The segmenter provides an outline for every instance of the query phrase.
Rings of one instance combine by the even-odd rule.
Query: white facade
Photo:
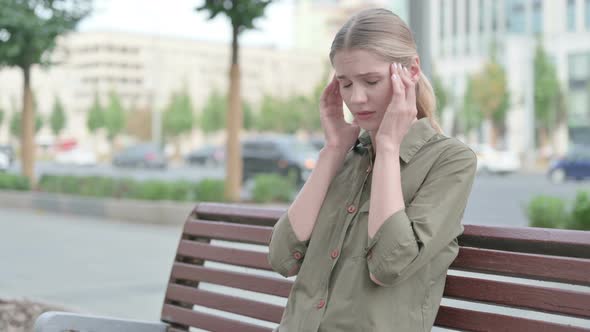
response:
[[[104,106],[110,91],[117,92],[126,108],[135,107],[162,110],[169,101],[172,94],[186,88],[192,98],[197,113],[214,89],[222,93],[227,90],[230,59],[230,45],[224,43],[204,42],[187,39],[151,36],[133,33],[109,32],[85,32],[71,34],[60,40],[52,58],[60,63],[48,69],[34,67],[32,73],[32,87],[36,96],[39,113],[47,116],[51,111],[56,95],[61,99],[67,112],[68,125],[63,136],[78,138],[83,141],[88,135],[86,128],[86,115],[97,92]],[[265,94],[281,97],[297,94],[309,95],[323,76],[328,59],[303,51],[245,47],[240,48],[240,59],[242,79],[241,92],[244,99],[256,106]],[[22,75],[20,70],[14,68],[0,70],[0,108],[8,112],[0,128],[0,142],[9,140],[9,118],[13,109],[20,110],[22,103]]]
[[[461,105],[468,75],[476,73],[491,56],[490,47],[495,40],[497,47],[497,60],[505,66],[511,95],[511,105],[507,120],[506,146],[519,152],[526,152],[530,145],[529,141],[533,129],[532,122],[532,76],[533,56],[538,36],[542,35],[543,46],[555,65],[561,86],[566,94],[570,128],[561,128],[553,139],[554,151],[559,154],[566,150],[568,143],[568,134],[573,129],[590,128],[590,90],[584,86],[590,82],[590,0],[431,0],[432,8],[431,14],[432,56],[436,73],[440,75],[457,102],[451,109],[457,110]],[[483,139],[487,140],[485,133]]]

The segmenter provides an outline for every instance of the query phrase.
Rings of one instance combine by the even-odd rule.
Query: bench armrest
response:
[[[45,312],[36,319],[34,327],[34,332],[62,332],[70,330],[84,332],[166,332],[168,325],[161,322],[146,322],[142,321],[128,320],[77,314],[62,312]]]

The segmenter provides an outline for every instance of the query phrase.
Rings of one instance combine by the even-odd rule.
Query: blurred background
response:
[[[129,0],[59,1],[3,1],[0,10],[0,260],[14,268],[0,270],[0,297],[30,296],[106,314],[156,319],[167,274],[183,219],[197,201],[222,201],[287,207],[313,168],[323,140],[318,111],[318,98],[333,72],[327,56],[333,35],[350,16],[361,9],[378,6],[392,9],[411,25],[417,40],[423,68],[435,86],[438,102],[437,116],[446,134],[462,140],[478,154],[478,174],[463,222],[474,224],[590,229],[590,0],[291,0],[259,1],[256,12],[223,11],[201,0],[177,0],[173,2]],[[64,281],[63,272],[40,282],[34,275],[60,266],[76,276],[72,263],[88,264],[88,256],[97,258],[90,266],[94,274],[86,279],[100,286],[91,287],[85,282]],[[64,263],[46,260],[22,244],[29,240]],[[156,259],[132,268],[123,268],[137,256]],[[140,271],[153,275],[140,285],[128,283]],[[116,294],[129,299],[115,304],[105,296]],[[88,302],[88,294],[100,290],[104,297]],[[137,247],[125,250],[130,235]],[[112,274],[114,263],[125,275]],[[21,247],[22,256],[8,254]]]

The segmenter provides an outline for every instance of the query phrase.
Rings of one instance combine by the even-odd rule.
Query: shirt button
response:
[[[347,209],[348,213],[352,213],[351,214],[355,212],[356,211],[356,207],[354,205],[350,205]]]
[[[319,301],[317,305],[316,304],[317,309],[320,309],[324,307],[325,306],[325,302],[323,299]]]
[[[296,251],[293,253],[293,257],[297,260],[300,260],[302,258],[302,254],[300,252]]]
[[[338,257],[339,253],[340,252],[336,249],[335,249],[331,252],[331,256],[334,260],[335,259]]]
[[[369,165],[366,171],[366,173],[370,173],[372,169],[372,167],[373,166]]]

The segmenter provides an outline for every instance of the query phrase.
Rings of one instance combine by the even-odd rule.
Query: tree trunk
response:
[[[242,126],[242,115],[240,89],[240,73],[238,59],[238,53],[239,49],[238,40],[238,28],[233,28],[232,51],[232,58],[230,71],[229,94],[229,111],[227,115],[227,138],[226,142],[227,156],[226,172],[225,191],[225,197],[228,201],[235,202],[240,201],[241,186],[242,178],[242,162],[240,142],[240,133]]]
[[[34,171],[34,159],[35,155],[34,150],[35,117],[32,102],[32,93],[30,83],[30,66],[22,68],[24,81],[23,88],[23,106],[21,126],[21,170],[22,174],[28,177],[32,189],[36,181]]]

